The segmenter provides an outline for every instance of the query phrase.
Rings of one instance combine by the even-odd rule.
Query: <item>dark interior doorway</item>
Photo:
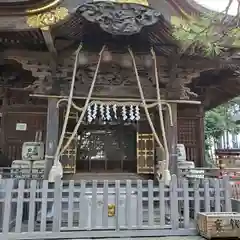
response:
[[[85,125],[83,129],[79,132],[78,143],[76,167],[77,171],[90,172],[136,172],[136,130],[133,125],[116,124],[114,125],[106,124],[104,125],[92,124],[90,125]]]

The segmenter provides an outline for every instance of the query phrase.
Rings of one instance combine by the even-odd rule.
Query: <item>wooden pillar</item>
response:
[[[0,144],[0,148],[2,151],[4,153],[8,151],[7,147],[5,143],[6,142],[5,139],[6,131],[5,126],[5,122],[7,121],[5,121],[7,110],[6,111],[8,103],[8,98],[6,89],[3,89],[3,95],[1,111],[1,129]]]
[[[204,120],[205,113],[204,112],[204,108],[203,104],[199,106],[200,110],[199,108],[199,129],[198,127],[199,135],[199,140],[198,138],[199,144],[198,144],[199,146],[198,148],[199,154],[198,153],[199,158],[197,165],[196,163],[197,167],[206,167],[205,156],[205,136],[204,131],[205,133]]]
[[[169,113],[168,109],[166,109],[165,118],[165,126],[167,141],[169,150],[170,158],[169,167],[171,174],[177,174],[177,143],[178,139],[177,132],[177,104],[175,103],[171,103],[173,104],[170,104],[172,110],[173,126],[171,126],[170,122]]]
[[[44,176],[46,180],[47,179],[51,168],[53,164],[54,157],[57,147],[58,143],[59,131],[59,110],[57,107],[57,103],[58,99],[50,98],[48,100],[48,104],[47,123],[46,144],[46,153],[45,162],[46,160],[45,167],[45,172]]]

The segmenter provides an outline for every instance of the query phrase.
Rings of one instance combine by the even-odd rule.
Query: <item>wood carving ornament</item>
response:
[[[81,14],[85,19],[91,22],[96,23],[105,31],[111,34],[116,35],[132,35],[140,32],[143,27],[153,25],[158,22],[161,17],[161,13],[155,10],[143,5],[137,4],[133,4],[115,3],[111,1],[101,1],[97,2],[87,3],[78,8],[77,12]]]
[[[102,0],[100,1],[107,2],[122,3],[133,3],[147,6],[149,5],[148,0]],[[92,0],[95,2],[99,2],[99,0]]]
[[[40,28],[43,30],[48,30],[49,26],[53,25],[60,21],[61,20],[65,19],[68,15],[68,9],[67,9],[63,7],[59,7],[50,11],[41,13],[34,15],[28,16],[27,21],[28,26],[32,27],[33,28]]]

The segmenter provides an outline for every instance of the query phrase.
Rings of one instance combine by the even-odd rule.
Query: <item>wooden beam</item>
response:
[[[43,29],[41,30],[46,44],[48,49],[50,53],[52,58],[55,60],[57,59],[57,51],[55,47],[54,42],[52,35],[49,28],[48,30]]]
[[[199,153],[198,154],[199,158],[197,163],[196,164],[195,162],[196,166],[205,167],[205,136],[204,119],[204,107],[205,106],[201,105],[199,107],[199,127],[197,128],[198,130],[199,135],[198,142],[199,140],[199,145],[198,149]]]
[[[117,101],[128,102],[126,101],[135,102],[142,102],[140,98],[117,98],[111,97],[113,98],[107,97],[92,97],[91,100],[102,101]],[[198,105],[202,103],[200,101],[184,100],[168,100],[164,99],[161,101],[169,103],[189,104]],[[66,96],[54,95],[36,94],[30,94],[31,97],[46,98],[53,98],[62,99],[66,99],[70,96],[64,95]],[[73,99],[78,100],[85,100],[86,98],[86,96],[73,96]],[[151,99],[145,99],[147,103],[148,102],[157,102],[157,99],[153,99],[155,98]]]

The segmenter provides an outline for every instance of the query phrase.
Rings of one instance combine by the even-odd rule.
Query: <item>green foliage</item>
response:
[[[240,131],[240,127],[237,123],[233,121],[233,117],[236,112],[235,113],[236,106],[240,107],[240,99],[239,97],[227,103],[205,113],[205,159],[208,166],[210,166],[210,167],[214,165],[212,148],[213,150],[215,146],[215,144],[219,143],[221,138],[224,134],[226,132],[234,134],[238,134]]]
[[[236,134],[240,132],[240,126],[233,120],[233,116],[235,113],[235,107],[236,105],[240,106],[240,99],[239,97],[232,100],[227,103],[205,113],[205,132],[206,148],[208,149],[210,148],[209,144],[211,144],[210,139],[213,139],[215,143],[217,143],[226,131],[230,133]]]
[[[231,26],[232,27],[228,26],[221,23],[222,18],[215,16],[203,16],[199,17],[190,17],[187,19],[176,17],[171,17],[171,22],[173,26],[173,35],[181,44],[183,52],[188,51],[191,53],[200,53],[208,57],[213,57],[221,55],[222,51],[224,50],[224,46],[229,45],[236,47],[240,47],[240,28]]]

